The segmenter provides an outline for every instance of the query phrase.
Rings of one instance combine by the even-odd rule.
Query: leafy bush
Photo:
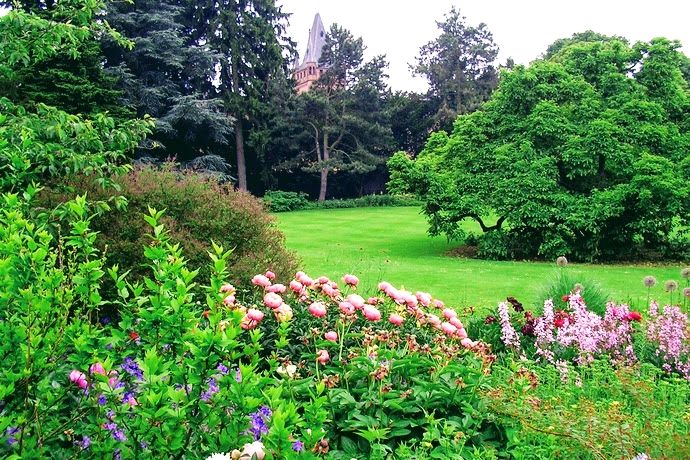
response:
[[[489,411],[496,414],[508,437],[505,454],[520,459],[563,458],[594,459],[617,458],[690,458],[690,447],[684,440],[690,427],[687,408],[690,403],[690,385],[679,379],[669,379],[661,374],[659,369],[650,365],[616,368],[605,360],[597,360],[585,369],[570,368],[565,384],[558,369],[539,365],[531,361],[511,362],[494,366],[490,391],[486,393]],[[638,456],[645,453],[648,457]]]
[[[233,249],[234,257],[228,268],[232,282],[243,286],[256,271],[270,269],[284,279],[296,270],[296,257],[285,249],[283,236],[275,226],[273,218],[265,212],[260,201],[249,194],[235,191],[229,186],[225,186],[189,171],[179,171],[169,164],[161,169],[145,165],[138,166],[130,173],[114,179],[128,203],[128,208],[94,218],[92,227],[100,233],[98,244],[105,254],[109,265],[116,264],[123,270],[130,270],[133,275],[140,276],[146,272],[146,262],[140,249],[149,244],[150,236],[147,227],[141,218],[149,207],[166,210],[164,221],[174,239],[180,243],[190,264],[200,269],[200,276],[207,277],[211,274],[206,267],[207,254],[211,248],[211,241]],[[91,198],[103,197],[104,192],[81,178],[75,178],[70,185],[79,193],[88,193]],[[69,196],[61,192],[43,194],[43,206],[49,207]]]
[[[267,191],[263,198],[264,203],[271,212],[284,212],[304,209],[309,206],[308,197],[307,193],[280,191]]]
[[[279,191],[268,191],[263,198],[264,202],[272,212],[281,212],[305,209],[333,209],[367,207],[387,207],[410,206],[421,206],[421,201],[409,195],[366,195],[358,198],[346,199],[335,199],[323,201],[308,201],[305,193]]]

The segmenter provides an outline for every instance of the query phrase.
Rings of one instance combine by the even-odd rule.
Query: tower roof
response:
[[[322,50],[325,43],[325,38],[326,32],[319,13],[316,13],[310,32],[306,51],[302,61],[302,65],[308,62],[318,62],[321,56]]]

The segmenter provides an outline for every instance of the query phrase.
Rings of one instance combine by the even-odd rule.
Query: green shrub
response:
[[[267,191],[263,198],[263,202],[271,212],[282,212],[293,211],[307,208],[309,205],[307,193],[299,192],[277,191]]]
[[[310,202],[309,208],[320,209],[354,208],[363,207],[390,207],[413,206],[421,206],[421,201],[409,195],[389,195],[384,194],[380,195],[368,195],[357,198],[347,199],[336,199],[319,202]]]
[[[149,229],[142,217],[149,207],[166,211],[163,221],[170,232],[171,238],[180,243],[191,266],[200,267],[200,275],[204,280],[209,274],[206,262],[212,241],[234,250],[233,257],[228,268],[230,280],[239,286],[246,285],[253,275],[269,268],[281,279],[293,274],[296,268],[296,256],[284,248],[284,237],[275,226],[273,218],[264,211],[261,201],[244,192],[239,192],[189,171],[181,172],[168,165],[160,169],[150,166],[138,166],[129,174],[116,178],[122,194],[128,201],[127,209],[113,212],[94,218],[93,228],[100,233],[98,244],[105,254],[109,265],[117,264],[122,271],[131,270],[133,275],[141,277],[146,271],[142,250],[150,241]],[[75,179],[69,183],[79,193],[88,193],[92,199],[104,193],[85,180]],[[46,192],[43,196],[44,206],[50,206],[52,201],[65,199],[64,193],[52,194]]]
[[[587,306],[590,310],[600,315],[604,314],[608,301],[612,299],[612,296],[604,290],[599,283],[582,275],[576,274],[567,268],[560,268],[542,290],[535,301],[535,304],[539,312],[546,299],[553,299],[554,305],[558,305],[563,297],[572,293],[576,287],[581,288],[581,296],[586,299]]]

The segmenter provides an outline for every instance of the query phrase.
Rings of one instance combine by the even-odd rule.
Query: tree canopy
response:
[[[399,152],[389,162],[391,191],[417,193],[424,201],[431,234],[445,234],[450,238],[463,238],[459,224],[464,218],[477,220],[485,233],[480,241],[480,252],[489,257],[507,258],[568,256],[582,261],[660,255],[668,258],[687,250],[687,236],[690,214],[690,111],[688,87],[680,69],[686,58],[678,51],[679,43],[661,38],[632,46],[613,37],[609,40],[575,41],[553,48],[550,58],[503,72],[499,88],[480,111],[458,117],[451,133],[434,132],[416,161]]]

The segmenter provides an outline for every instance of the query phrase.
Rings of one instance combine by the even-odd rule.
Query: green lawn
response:
[[[557,270],[554,263],[488,261],[448,257],[443,254],[454,245],[441,237],[430,238],[426,233],[426,223],[417,208],[364,208],[302,211],[276,214],[280,227],[286,236],[287,246],[300,256],[304,270],[312,276],[326,275],[338,280],[344,273],[355,273],[366,286],[372,286],[381,279],[413,291],[424,290],[452,305],[490,307],[510,294],[525,302],[534,302],[539,292]],[[638,307],[645,302],[647,292],[641,281],[645,275],[655,275],[660,282],[652,291],[652,295],[666,300],[669,296],[663,292],[663,281],[670,279],[680,280],[680,265],[654,266],[571,264],[567,269],[595,280],[617,300],[631,302]],[[467,230],[473,229],[472,224],[467,223]]]

